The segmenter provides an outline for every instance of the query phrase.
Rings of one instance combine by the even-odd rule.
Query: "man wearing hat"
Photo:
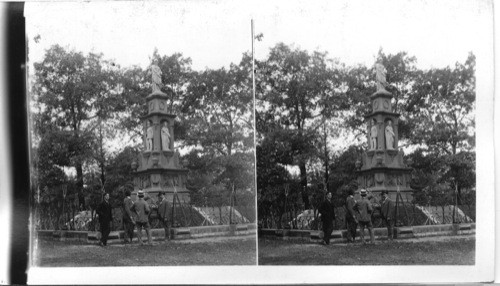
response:
[[[125,193],[125,197],[123,203],[123,208],[122,212],[123,216],[123,225],[125,233],[124,237],[125,243],[130,242],[132,242],[134,231],[135,224],[132,211],[131,209],[134,203],[133,202],[131,198],[131,191],[126,189]]]
[[[131,208],[137,215],[136,225],[137,227],[137,234],[139,242],[142,246],[144,244],[142,240],[142,228],[144,228],[148,237],[148,243],[152,245],[152,240],[151,233],[148,216],[150,212],[150,208],[148,204],[144,199],[144,193],[141,189],[138,192],[138,199]]]
[[[158,195],[159,200],[158,201],[158,212],[160,221],[163,225],[165,232],[165,240],[170,240],[170,222],[169,218],[170,208],[168,205],[164,192],[160,192]]]
[[[374,244],[374,239],[373,226],[371,220],[371,216],[373,212],[373,208],[371,203],[367,197],[367,192],[364,188],[360,190],[361,200],[356,204],[360,215],[359,214],[360,236],[363,243],[365,245],[364,232],[365,227],[368,227],[369,232],[370,236],[370,242]]]
[[[387,227],[388,234],[388,238],[389,240],[393,240],[393,236],[394,232],[393,232],[395,221],[395,208],[394,203],[388,196],[388,191],[382,191],[381,194],[380,208],[381,216],[385,223]]]

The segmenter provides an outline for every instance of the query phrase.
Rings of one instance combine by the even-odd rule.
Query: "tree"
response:
[[[463,189],[472,188],[475,184],[475,155],[473,151],[475,146],[475,121],[474,117],[475,105],[475,56],[470,53],[464,64],[456,63],[454,68],[432,69],[422,74],[422,78],[417,81],[414,88],[419,96],[419,104],[414,106],[413,111],[410,115],[411,120],[419,123],[414,125],[410,140],[415,144],[421,144],[427,147],[430,154],[440,157],[446,162],[446,168],[441,179],[447,182],[450,187],[457,191],[457,199],[460,204]]]
[[[443,157],[446,161],[447,170],[444,174],[442,179],[448,181],[449,183],[456,192],[456,203],[460,206],[463,202],[463,198],[462,194],[464,190],[469,190],[475,187],[476,183],[476,179],[475,166],[476,166],[475,153],[473,152],[468,152],[464,151],[454,155],[448,155]]]
[[[94,131],[98,125],[98,119],[109,113],[111,106],[110,102],[115,99],[110,91],[116,88],[114,74],[111,63],[102,59],[102,55],[90,53],[86,56],[79,52],[68,51],[59,45],[55,45],[48,49],[42,62],[35,63],[35,80],[33,92],[36,111],[34,115],[35,129],[40,138],[45,137],[64,141],[67,147],[65,155],[70,159],[64,163],[76,169],[76,188],[79,193],[83,190],[83,166],[91,160],[94,140]],[[51,137],[50,133],[59,134],[63,136]]]
[[[410,186],[414,191],[413,198],[415,204],[424,205],[438,205],[433,201],[433,197],[428,194],[429,190],[441,182],[438,180],[442,177],[445,167],[445,163],[442,157],[434,156],[421,147],[408,156],[408,161],[411,162],[410,167],[414,170],[412,170]]]
[[[419,105],[415,106],[411,120],[419,122],[412,131],[413,135],[413,142],[417,144],[425,144],[431,150],[437,154],[455,155],[460,151],[466,151],[474,149],[474,141],[475,135],[474,131],[475,89],[475,56],[470,53],[464,64],[457,62],[454,69],[448,67],[441,69],[432,69],[424,73],[423,77],[416,85],[415,89],[420,96]]]
[[[142,136],[141,118],[145,113],[146,96],[152,92],[148,89],[147,78],[147,71],[142,70],[141,68],[137,66],[122,69],[120,75],[120,86],[122,97],[122,102],[124,106],[123,112],[118,113],[118,117],[119,123],[118,128],[125,129],[132,140],[139,140]]]
[[[451,205],[456,203],[459,205],[473,201],[466,195],[475,187],[475,153],[463,152],[456,155],[447,155],[439,156],[422,149],[417,149],[414,153],[410,154],[413,170],[411,188],[415,190],[414,195],[414,203],[422,205],[426,205],[441,206],[444,214],[444,209],[446,205]],[[461,195],[466,190],[464,197]]]
[[[343,205],[346,194],[342,191],[352,188],[357,188],[357,172],[356,161],[360,158],[363,151],[361,147],[355,146],[350,146],[343,152],[335,156],[331,165],[329,166],[331,175],[330,178],[330,190],[338,195],[335,197],[340,199],[336,204]]]
[[[280,227],[281,217],[284,211],[285,193],[285,186],[288,185],[290,194],[294,197],[293,202],[297,202],[300,197],[300,188],[290,187],[293,183],[291,176],[284,166],[278,163],[276,159],[276,154],[271,142],[266,141],[256,147],[257,167],[258,172],[257,181],[257,194],[258,216],[259,224],[265,227],[271,227],[276,224]],[[271,144],[266,144],[268,142]]]
[[[267,59],[257,65],[259,70],[257,93],[257,120],[262,122],[257,123],[257,131],[264,137],[271,133],[284,131],[291,135],[281,144],[289,144],[294,155],[293,164],[299,166],[302,190],[301,195],[306,208],[310,207],[307,189],[307,161],[315,151],[314,143],[319,137],[319,129],[323,124],[314,120],[318,118],[328,118],[344,107],[345,102],[340,92],[340,84],[336,79],[340,77],[336,70],[332,68],[335,63],[327,58],[327,53],[315,52],[310,54],[306,51],[287,46],[281,43],[272,48]]]
[[[308,209],[311,205],[308,200],[316,188],[322,188],[325,184],[318,181],[321,175],[329,189],[344,190],[357,188],[355,163],[361,154],[367,130],[364,116],[371,112],[370,97],[376,90],[374,68],[361,65],[349,66],[329,59],[322,53],[311,53],[279,43],[264,61],[257,63],[257,82],[256,117],[257,143],[265,150],[266,160],[275,160],[275,164],[257,166],[258,177],[266,172],[260,168],[295,165],[299,167],[302,198]],[[417,59],[406,52],[387,54],[380,50],[376,62],[382,63],[387,69],[387,80],[389,85],[385,88],[393,94],[392,110],[400,114],[398,125],[399,147],[421,147],[414,156],[422,166],[415,165],[413,188],[422,191],[414,196],[426,202],[430,197],[434,205],[444,202],[440,193],[457,189],[459,198],[461,191],[471,189],[475,181],[474,164],[474,145],[475,57],[471,53],[464,63],[458,63],[453,67],[425,70],[417,68]],[[345,135],[337,130],[350,132],[354,139],[348,151],[341,151],[337,158],[334,154],[333,138]],[[420,196],[424,189],[434,194],[426,198]],[[259,189],[259,194],[263,199],[265,190]],[[312,177],[316,180],[310,185]]]
[[[214,186],[218,176],[223,171],[223,167],[219,165],[216,161],[210,154],[206,154],[198,150],[193,150],[182,157],[187,164],[185,166],[189,171],[187,178],[187,188],[192,191],[191,200],[192,203],[199,206],[215,206],[219,207],[228,204],[228,201],[224,202],[221,201],[224,196],[215,195],[215,189],[219,190],[220,186],[213,188],[211,187]]]
[[[253,108],[251,91],[249,87],[249,75],[245,56],[239,65],[232,64],[229,69],[207,70],[193,75],[192,81],[188,88],[182,109],[187,121],[185,137],[185,144],[196,149],[187,158],[191,162],[212,167],[207,171],[200,171],[206,180],[209,175],[212,184],[217,186],[221,185],[225,186],[226,201],[223,205],[228,205],[231,192],[235,189],[240,192],[246,190],[254,191],[253,121]]]
[[[104,185],[104,189],[110,194],[110,201],[113,206],[120,206],[124,197],[124,191],[127,189],[133,189],[133,180],[134,176],[131,164],[137,157],[138,153],[138,149],[128,146],[116,155],[109,158],[108,163],[106,167],[107,179]]]
[[[62,215],[62,185],[67,183],[68,179],[64,171],[64,166],[69,166],[68,145],[65,141],[67,137],[59,132],[48,132],[40,141],[38,147],[34,153],[34,162],[37,175],[37,188],[39,193],[38,208],[41,218],[39,227],[42,229],[58,229],[60,225],[59,222]]]
[[[357,65],[352,67],[347,67],[343,66],[340,74],[341,90],[348,107],[346,111],[341,113],[341,114],[344,119],[342,120],[343,128],[352,130],[352,131],[358,138],[366,134],[364,118],[365,115],[371,113],[371,108],[369,96],[375,92],[375,84],[373,78],[373,70],[361,65]]]
[[[248,75],[245,69],[233,64],[229,70],[222,68],[218,70],[207,70],[194,76],[187,95],[182,111],[187,114],[190,127],[186,136],[187,144],[194,146],[201,145],[206,151],[215,155],[230,156],[235,152],[240,151],[244,152],[253,147],[252,95],[248,83]]]

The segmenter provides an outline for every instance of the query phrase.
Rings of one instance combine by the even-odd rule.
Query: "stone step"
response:
[[[395,237],[401,239],[408,238],[445,235],[460,235],[475,234],[475,223],[470,224],[457,224],[416,226],[394,227]],[[291,240],[295,239],[300,240],[304,240],[313,242],[317,242],[323,238],[323,232],[316,230],[276,229],[259,229],[258,232],[259,237],[275,238],[280,239]],[[332,230],[331,243],[341,243],[346,241],[347,234],[346,230]],[[387,228],[375,228],[373,231],[376,239],[387,239]],[[365,229],[365,239],[370,236],[367,229]],[[359,238],[360,230],[357,229],[356,237]]]
[[[224,225],[183,228],[171,228],[171,238],[175,240],[223,236],[238,236],[242,235],[255,234],[257,230],[254,224],[240,224],[236,225]],[[56,239],[64,241],[71,240],[89,242],[97,242],[101,236],[100,232],[74,231],[60,231],[40,230],[36,232],[39,239]],[[111,231],[108,238],[109,241],[124,241],[124,231]],[[165,229],[151,229],[151,235],[154,240],[163,240],[165,237]],[[143,240],[146,236],[145,230],[142,230],[142,234]],[[134,238],[137,238],[137,230],[134,230]]]

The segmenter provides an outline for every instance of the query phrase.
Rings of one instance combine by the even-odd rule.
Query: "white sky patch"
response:
[[[476,51],[477,57],[482,34],[477,32],[484,24],[484,11],[488,11],[487,1],[464,0],[460,1],[449,0],[431,1],[422,6],[422,1],[413,0],[401,1],[390,0],[368,1],[363,0],[347,1],[317,1],[312,5],[306,1],[271,1],[251,1],[168,1],[164,2],[144,1],[61,2],[26,2],[27,33],[29,44],[29,59],[31,64],[42,60],[46,49],[57,44],[87,53],[91,51],[103,53],[105,58],[114,60],[121,66],[138,65],[145,69],[150,63],[150,57],[156,47],[160,54],[169,55],[178,51],[191,58],[193,69],[200,70],[207,68],[215,69],[239,62],[244,52],[249,52],[251,48],[250,19],[254,18],[256,34],[263,33],[264,37],[255,43],[256,59],[266,59],[270,48],[281,42],[310,51],[314,50],[327,51],[330,56],[350,65],[361,64],[371,67],[380,48],[389,54],[404,51],[417,57],[419,68],[441,67],[464,61],[469,51]],[[351,141],[345,137],[338,140]],[[34,40],[38,34],[40,39]]]
[[[429,1],[424,5],[418,0],[399,1],[391,0],[369,1],[364,0],[346,1],[315,1],[313,6],[309,1],[173,1],[157,2],[153,1],[53,2],[26,2],[27,31],[29,42],[29,56],[32,63],[42,59],[45,50],[55,43],[85,52],[102,52],[106,58],[114,59],[122,66],[138,65],[145,69],[149,64],[154,48],[158,48],[160,54],[171,54],[178,51],[193,59],[193,69],[228,67],[230,63],[238,63],[243,53],[251,51],[250,20],[254,18],[256,34],[263,33],[262,41],[256,41],[255,47],[256,59],[263,59],[268,55],[269,49],[279,42],[294,44],[301,49],[327,51],[330,56],[348,64],[363,64],[371,66],[380,47],[390,54],[408,50],[410,55],[416,55],[420,68],[441,67],[465,60],[469,51],[475,51],[480,43],[480,33],[476,32],[485,23],[481,19],[488,8],[487,1],[464,0],[460,1],[449,0]],[[33,40],[38,34],[41,38],[37,43]]]

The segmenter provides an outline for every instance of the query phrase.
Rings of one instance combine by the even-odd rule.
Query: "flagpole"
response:
[[[254,32],[254,23],[252,18],[251,21],[251,34],[252,40],[251,38],[252,52],[252,86],[253,98],[255,104],[255,62],[254,39],[255,41]],[[255,107],[254,109],[254,120],[255,118]]]
[[[254,139],[254,150],[256,145],[256,111],[255,104],[256,100],[255,91],[255,76],[254,41],[255,40],[254,33],[254,22],[251,18],[251,36],[252,58],[252,87],[253,105],[253,109]],[[256,161],[257,163],[256,151],[254,151],[254,174],[255,198],[255,209],[254,209],[256,221],[258,220],[258,211],[257,204],[258,206],[257,191],[257,166]],[[255,240],[255,244],[258,250],[258,240]],[[258,256],[256,262],[258,265]]]

